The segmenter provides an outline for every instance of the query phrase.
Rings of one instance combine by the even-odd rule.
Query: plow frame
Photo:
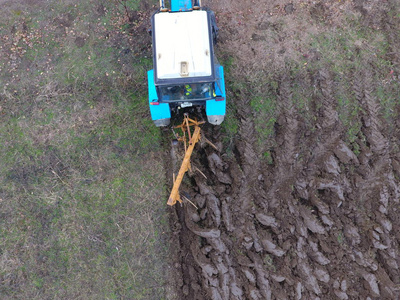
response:
[[[199,121],[189,118],[188,114],[184,114],[184,120],[182,124],[174,128],[182,130],[182,136],[177,136],[178,141],[183,141],[185,146],[185,155],[180,168],[178,174],[174,180],[174,184],[168,200],[167,204],[171,206],[175,205],[177,201],[182,202],[179,192],[179,188],[182,182],[184,176],[187,171],[191,170],[190,159],[196,144],[200,139],[201,135],[201,130],[200,125],[206,122],[202,121]],[[191,127],[195,127],[193,133],[191,133]]]

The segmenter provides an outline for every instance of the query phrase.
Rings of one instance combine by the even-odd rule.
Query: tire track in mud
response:
[[[292,98],[292,93],[290,84],[291,80],[288,75],[283,75],[279,81],[280,82],[278,92],[278,106],[280,113],[275,128],[276,134],[277,150],[276,148],[275,168],[274,181],[270,187],[268,187],[269,205],[272,208],[277,208],[282,204],[279,199],[285,199],[289,197],[291,193],[290,189],[280,189],[280,187],[285,186],[285,182],[291,182],[298,171],[298,167],[296,164],[296,159],[298,155],[297,150],[296,152],[299,142],[299,123],[295,105]],[[267,173],[265,176],[269,176]]]
[[[363,169],[363,165],[342,139],[343,130],[338,118],[333,90],[333,83],[329,71],[323,70],[319,72],[318,85],[321,95],[322,111],[316,125],[321,130],[316,135],[319,144],[312,150],[313,154],[307,164],[305,176],[300,176],[295,185],[300,201],[298,209],[311,235],[299,237],[297,245],[298,256],[305,258],[305,263],[301,266],[304,275],[313,274],[317,280],[311,280],[306,288],[309,293],[306,299],[325,294],[326,296],[335,294],[339,299],[348,299],[356,296],[361,297],[373,296],[394,299],[399,296],[396,284],[393,279],[398,278],[398,262],[394,258],[398,250],[389,236],[383,234],[385,230],[391,229],[391,222],[374,214],[370,215],[374,210],[370,189],[375,184],[380,172]],[[367,140],[371,139],[371,149],[368,154],[371,160],[378,162],[382,159],[382,153],[388,153],[380,143],[388,144],[382,138],[378,112],[379,105],[373,96],[371,81],[365,80],[361,87],[355,83],[355,92],[366,112],[363,120],[368,124],[374,124],[368,130],[364,130]],[[390,248],[390,252],[381,256],[390,261],[385,265],[371,246],[372,245],[380,251]],[[359,177],[350,169],[355,168],[364,178]],[[359,283],[365,283],[366,289],[360,289]],[[303,249],[312,249],[312,252],[301,253]],[[308,206],[308,215],[304,215],[304,209]],[[387,196],[387,189],[379,192]],[[388,173],[384,181],[393,176]],[[380,209],[384,211],[386,207],[381,205]],[[361,207],[367,205],[365,212]],[[390,244],[385,246],[383,241]],[[299,269],[300,278],[302,273]]]
[[[364,278],[369,278],[369,284],[371,288],[375,286],[376,294],[381,297],[399,298],[398,286],[400,282],[399,266],[400,262],[398,241],[400,237],[398,233],[400,229],[398,212],[400,207],[399,203],[400,197],[399,182],[395,177],[395,172],[391,152],[391,142],[382,133],[384,126],[380,112],[381,108],[378,100],[375,95],[375,85],[373,67],[367,63],[366,68],[355,76],[354,89],[357,100],[364,109],[361,118],[363,122],[362,132],[365,137],[365,143],[360,142],[361,150],[360,157],[361,169],[365,175],[358,185],[356,202],[364,209],[357,209],[355,214],[359,214],[357,225],[365,230],[363,240],[372,246],[369,253],[375,258],[375,264],[363,273]]]
[[[299,233],[307,237],[307,226],[317,233],[323,233],[322,226],[308,214],[307,209],[298,208],[295,200],[291,194],[290,185],[294,179],[293,167],[288,175],[288,167],[293,166],[296,158],[296,140],[298,125],[295,108],[292,102],[288,81],[285,77],[280,88],[281,112],[282,117],[278,137],[281,141],[282,154],[277,155],[276,174],[262,174],[256,164],[258,160],[254,145],[254,128],[248,103],[240,98],[239,115],[241,119],[240,138],[236,145],[238,154],[237,159],[225,162],[215,152],[206,154],[210,170],[201,170],[209,177],[217,174],[216,167],[220,170],[229,171],[230,180],[224,179],[224,184],[231,184],[230,189],[222,189],[210,183],[199,176],[194,176],[199,194],[193,198],[201,209],[198,213],[191,206],[186,206],[185,225],[189,232],[202,238],[201,242],[193,240],[190,244],[190,253],[201,270],[201,277],[193,275],[188,282],[197,282],[197,287],[201,286],[206,299],[270,299],[290,297],[300,299],[304,289],[311,289],[316,295],[321,293],[316,277],[312,273],[312,269],[306,261],[307,253],[303,251],[304,238],[299,239],[297,245],[290,242]],[[278,190],[277,195],[266,194],[262,176],[276,176],[277,180],[272,186]],[[186,299],[200,299],[198,289],[187,287],[187,283],[184,287]],[[280,207],[274,217],[273,211],[267,205],[274,202],[272,198],[279,199]],[[294,251],[302,258],[300,262],[287,256],[288,249]],[[318,251],[314,259],[323,263],[327,260]],[[219,174],[210,181],[214,183],[225,177]],[[290,264],[299,265],[294,271],[289,268]],[[325,275],[324,271],[320,268],[317,273]],[[289,218],[289,224],[285,225]],[[239,164],[240,168],[234,167]]]
[[[392,228],[391,222],[374,214],[370,215],[374,210],[370,189],[375,183],[380,171],[374,172],[370,169],[363,169],[363,164],[341,138],[343,130],[338,118],[333,89],[334,84],[329,71],[323,70],[319,72],[318,84],[321,95],[322,111],[316,125],[321,130],[317,135],[318,145],[312,150],[313,154],[307,164],[306,176],[299,178],[295,185],[301,202],[311,209],[308,223],[304,217],[306,227],[315,214],[318,224],[314,231],[308,226],[309,231],[320,235],[305,237],[303,244],[313,249],[313,253],[309,253],[310,263],[309,267],[319,282],[315,282],[313,292],[318,295],[318,291],[329,291],[325,295],[335,295],[340,299],[348,299],[356,296],[361,297],[373,296],[394,299],[399,296],[394,278],[398,278],[398,261],[393,258],[399,251],[388,235],[383,236],[383,231]],[[366,113],[363,117],[364,124],[373,124],[367,129],[363,129],[367,139],[371,139],[371,149],[366,155],[379,166],[384,153],[388,154],[387,147],[381,147],[387,143],[381,133],[379,114],[379,104],[373,96],[372,83],[366,78],[355,84],[354,91]],[[380,251],[390,249],[389,253],[381,255],[390,262],[382,265],[382,259],[371,248],[371,244]],[[388,182],[393,175],[387,174],[381,183]],[[386,188],[380,190],[381,195],[388,195]],[[359,283],[365,283],[366,289],[360,289]],[[380,209],[384,212],[385,206],[381,205]],[[300,204],[299,211],[305,210]],[[386,206],[388,208],[387,200],[383,200]],[[311,292],[306,298],[314,296]],[[383,245],[384,240],[390,245]],[[309,266],[302,266],[306,271]],[[399,184],[392,184],[393,188]],[[325,284],[330,282],[330,287]]]
[[[310,150],[311,154],[301,175],[296,178],[295,187],[299,203],[297,208],[307,230],[302,232],[297,238],[297,256],[304,259],[299,271],[301,281],[297,284],[306,287],[300,298],[311,299],[317,297],[325,298],[335,296],[339,299],[348,299],[353,289],[351,277],[346,276],[351,270],[347,262],[342,237],[344,224],[351,224],[351,220],[344,217],[344,212],[347,208],[346,196],[351,190],[351,185],[342,170],[342,164],[357,164],[357,158],[341,138],[344,132],[343,126],[339,120],[334,90],[334,83],[330,70],[322,69],[316,75],[316,85],[318,89],[315,98],[321,105],[315,125],[317,129],[314,136],[315,144]],[[307,276],[314,278],[307,284]]]
[[[288,249],[287,254],[280,264],[287,268],[281,277],[286,277],[283,283],[285,296],[294,299],[311,299],[325,295],[332,294],[329,284],[331,277],[328,266],[332,261],[327,257],[331,253],[330,246],[326,240],[329,233],[329,225],[332,226],[332,222],[327,215],[329,214],[329,206],[318,198],[318,188],[329,186],[320,186],[328,182],[319,182],[317,178],[328,168],[333,169],[333,167],[323,164],[328,157],[331,161],[332,151],[338,142],[340,134],[337,114],[335,108],[335,102],[332,91],[332,82],[329,72],[321,71],[315,76],[317,80],[316,84],[320,91],[318,99],[322,104],[317,121],[315,125],[317,129],[314,139],[318,142],[310,149],[309,153],[303,153],[304,157],[298,163],[298,171],[293,174],[289,182],[280,182],[280,189],[295,190],[284,197],[280,196],[288,206],[288,210],[282,210],[285,206],[281,205],[274,215],[281,216],[280,224],[288,223],[288,230],[283,231],[283,242],[282,249]],[[290,133],[299,140],[299,132]],[[328,184],[331,188],[335,188],[334,184]],[[279,177],[279,173],[273,176]],[[277,264],[280,259],[276,259]],[[282,104],[287,107],[286,103]]]
[[[208,179],[197,173],[184,183],[183,189],[199,209],[187,204],[171,209],[171,223],[174,248],[176,282],[178,282],[178,295],[173,299],[399,299],[400,284],[399,263],[400,218],[399,213],[399,192],[400,160],[394,144],[384,133],[386,124],[380,114],[381,106],[375,95],[374,73],[371,66],[353,74],[353,94],[361,108],[359,117],[363,125],[358,138],[359,152],[346,142],[346,130],[338,115],[335,75],[329,68],[311,74],[306,78],[292,78],[288,75],[280,77],[278,92],[278,114],[272,166],[263,164],[256,149],[256,136],[249,96],[243,91],[233,96],[239,122],[239,133],[235,143],[235,155],[231,157],[207,147],[197,149],[192,161]],[[313,97],[315,120],[307,136],[299,108],[293,103],[292,86],[295,82],[314,87]],[[218,127],[204,126],[205,135],[217,144],[221,134]],[[224,0],[222,7],[234,5]],[[171,168],[167,168],[168,178],[172,178]],[[166,142],[166,151],[171,151]]]
[[[269,222],[275,223],[273,218],[258,212],[256,203],[266,203],[266,194],[263,188],[258,162],[258,158],[254,148],[255,138],[254,124],[251,118],[251,110],[248,101],[244,100],[239,107],[240,127],[240,138],[236,144],[238,154],[236,158],[221,157],[219,153],[209,149],[201,150],[197,156],[193,158],[194,164],[203,161],[202,172],[208,177],[207,181],[199,175],[194,175],[194,186],[190,193],[199,209],[194,209],[191,205],[186,205],[184,210],[177,209],[179,218],[182,226],[179,231],[181,250],[181,264],[185,275],[183,275],[182,299],[272,299],[269,271],[265,267],[264,249],[281,256],[284,252],[276,246],[268,232],[263,232],[259,235],[256,228],[256,215],[265,225]],[[209,134],[218,140],[218,128],[209,129]],[[182,254],[187,251],[184,262]],[[188,257],[192,257],[191,263],[188,264]],[[266,261],[270,267],[272,261]],[[277,276],[278,283],[282,278]],[[184,220],[182,225],[182,215]]]
[[[342,138],[345,130],[338,117],[333,76],[329,70],[322,70],[312,76],[317,89],[314,101],[321,103],[315,125],[316,129],[309,151],[302,151],[303,158],[298,160],[299,147],[302,131],[301,119],[293,103],[289,77],[282,77],[279,88],[280,114],[276,128],[276,144],[274,166],[264,169],[255,148],[255,131],[250,107],[245,95],[235,95],[240,126],[234,157],[229,157],[209,147],[198,148],[192,163],[205,174],[207,179],[197,172],[183,188],[199,209],[187,204],[173,209],[171,220],[176,247],[179,299],[326,299],[330,298],[349,299],[368,297],[394,299],[399,296],[398,245],[399,234],[398,199],[398,184],[394,179],[388,142],[381,133],[379,104],[373,95],[373,86],[368,79],[368,72],[362,73],[354,83],[354,94],[366,113],[361,116],[365,124],[373,124],[362,129],[366,142],[359,156],[355,155]],[[204,126],[205,135],[219,146],[220,133],[218,127]]]

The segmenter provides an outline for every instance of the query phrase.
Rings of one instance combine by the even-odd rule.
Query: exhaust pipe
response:
[[[165,7],[164,0],[160,0],[160,11],[165,12],[169,10],[166,8]]]
[[[201,7],[201,0],[195,0],[194,2],[193,9],[195,10],[199,10]]]

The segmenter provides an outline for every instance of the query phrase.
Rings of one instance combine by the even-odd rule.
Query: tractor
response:
[[[170,8],[166,7],[164,1],[160,0],[160,7],[151,17],[151,30],[153,50],[153,69],[148,71],[148,82],[149,104],[152,120],[157,127],[168,126],[171,120],[171,115],[175,114],[182,109],[194,109],[201,112],[205,111],[208,122],[216,126],[223,122],[226,111],[226,96],[224,78],[224,68],[219,64],[214,52],[214,46],[217,42],[218,30],[215,15],[211,10],[201,5],[201,0],[170,0]]]

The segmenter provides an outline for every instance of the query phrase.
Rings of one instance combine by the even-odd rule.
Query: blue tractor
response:
[[[170,124],[171,114],[181,109],[191,107],[200,110],[205,109],[208,122],[215,125],[223,123],[226,111],[226,97],[223,68],[218,62],[214,54],[214,46],[216,42],[218,31],[214,13],[210,10],[201,6],[201,0],[171,0],[171,9],[166,8],[163,0],[160,0],[160,9],[152,17],[153,65],[153,70],[148,71],[148,81],[149,103],[151,116],[156,126],[166,126]]]

